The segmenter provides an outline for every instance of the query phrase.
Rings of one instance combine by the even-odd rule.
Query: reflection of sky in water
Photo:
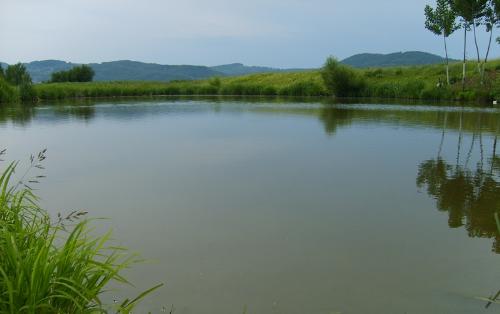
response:
[[[40,186],[43,205],[55,212],[62,209],[87,209],[94,216],[112,218],[106,224],[112,226],[117,239],[155,261],[131,270],[131,276],[140,289],[162,280],[167,286],[144,303],[145,309],[158,312],[162,305],[175,304],[178,313],[240,313],[247,304],[250,313],[483,313],[484,303],[474,297],[490,295],[498,287],[498,256],[491,251],[496,236],[492,215],[498,195],[498,170],[491,171],[494,141],[499,128],[499,114],[497,109],[449,108],[442,110],[437,106],[371,105],[328,105],[316,103],[180,101],[102,103],[94,106],[45,106],[29,109],[3,108],[0,112],[0,140],[9,151],[9,158],[26,160],[30,152],[48,147],[47,180]],[[457,172],[457,155],[460,138],[459,166],[469,173],[465,191],[473,191],[460,203],[461,190],[448,182]],[[454,200],[453,208],[440,206],[448,199]],[[459,218],[460,224],[449,224],[450,216]],[[483,171],[476,170],[482,155]],[[438,172],[441,162],[447,173]]]

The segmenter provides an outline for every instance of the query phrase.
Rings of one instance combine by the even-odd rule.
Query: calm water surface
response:
[[[500,237],[495,228],[494,211],[500,207],[500,147],[495,147],[500,128],[500,110],[432,106],[340,104],[198,100],[129,101],[44,105],[34,108],[0,107],[0,144],[8,149],[8,158],[27,161],[30,153],[47,147],[46,179],[39,187],[43,205],[53,213],[85,208],[94,217],[112,218],[101,223],[101,228],[112,227],[116,239],[152,261],[134,268],[128,273],[138,288],[125,291],[128,297],[161,281],[167,285],[145,301],[139,312],[161,313],[161,308],[175,306],[177,314],[204,313],[230,314],[239,313],[279,313],[499,313],[500,307],[484,308],[486,303],[478,298],[491,296],[500,288]],[[113,297],[120,299],[126,295],[117,293]]]

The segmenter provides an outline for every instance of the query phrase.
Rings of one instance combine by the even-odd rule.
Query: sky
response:
[[[56,59],[80,63],[100,62],[118,60],[132,60],[165,64],[178,64],[215,65],[239,62],[249,65],[257,65],[287,68],[305,68],[321,66],[328,56],[334,56],[340,59],[359,53],[386,53],[418,50],[444,55],[443,40],[424,29],[424,6],[435,1],[418,0],[237,0],[0,0],[0,61],[11,63],[50,59]],[[463,49],[463,32],[458,32],[449,38],[450,57],[461,58]],[[488,38],[482,28],[478,37],[482,57],[486,52]],[[469,39],[468,58],[476,58],[473,41]],[[499,45],[494,42],[491,57],[500,57]]]

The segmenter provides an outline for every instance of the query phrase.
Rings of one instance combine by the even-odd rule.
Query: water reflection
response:
[[[0,107],[0,126],[6,123],[11,122],[16,125],[21,126],[25,126],[31,122],[36,113],[35,106],[31,105],[23,105],[17,104],[19,105],[8,105],[10,106],[2,105]]]
[[[497,154],[497,135],[491,136],[486,140],[483,135],[483,116],[479,115],[472,121],[467,121],[472,130],[472,134],[469,146],[464,148],[464,124],[463,115],[459,114],[459,129],[457,143],[456,157],[454,162],[446,161],[441,155],[449,120],[446,114],[443,120],[443,129],[437,157],[423,162],[419,165],[416,183],[419,188],[425,188],[428,194],[436,199],[437,210],[448,213],[448,225],[451,229],[464,227],[470,237],[488,238],[493,239],[492,251],[500,254],[500,235],[496,226],[495,214],[500,208],[500,171],[499,162],[500,158]],[[487,150],[491,152],[490,157],[485,156]]]
[[[85,105],[87,106],[58,106],[54,107],[54,113],[59,116],[65,117],[67,116],[74,117],[80,120],[82,120],[88,122],[95,118],[96,110],[95,111],[95,106],[91,106]]]
[[[110,100],[46,104],[36,107],[0,107],[0,138],[17,160],[41,145],[49,148],[49,175],[41,195],[47,208],[59,209],[73,207],[88,209],[99,217],[109,217],[126,245],[157,261],[133,273],[133,281],[144,288],[161,279],[169,284],[142,312],[155,312],[168,301],[184,312],[235,313],[248,303],[252,312],[271,313],[273,304],[280,304],[280,313],[327,313],[340,311],[347,313],[479,313],[475,295],[487,295],[497,284],[499,255],[489,253],[490,241],[498,253],[498,236],[494,228],[493,203],[497,202],[500,162],[494,137],[498,134],[499,110],[491,108],[449,107],[402,105],[339,104],[253,99],[168,99],[156,100]],[[416,175],[418,185],[429,194],[418,194],[415,185]],[[467,235],[486,239],[472,241]]]
[[[355,121],[366,123],[370,122],[409,127],[431,127],[441,129],[446,118],[445,130],[459,130],[463,132],[475,132],[479,120],[482,132],[498,134],[498,110],[492,108],[456,107],[446,107],[431,105],[417,105],[413,104],[397,105],[392,104],[334,103],[330,100],[320,99],[307,99],[290,101],[289,99],[235,98],[202,98],[168,97],[170,98],[93,100],[89,99],[60,101],[38,106],[26,105],[6,105],[0,106],[0,125],[8,123],[23,127],[27,126],[35,117],[47,121],[62,120],[72,118],[86,122],[89,122],[101,115],[109,119],[132,119],[151,114],[161,114],[197,112],[227,113],[232,112],[247,112],[269,114],[308,116],[318,119],[323,125],[326,134],[333,135],[341,128],[348,127]]]

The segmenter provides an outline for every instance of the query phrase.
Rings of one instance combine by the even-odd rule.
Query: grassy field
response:
[[[289,73],[266,73],[235,77],[225,77],[194,81],[150,82],[105,82],[36,84],[35,88],[37,96],[40,100],[48,100],[89,97],[111,97],[173,95],[212,95],[295,96],[331,96],[332,94],[325,85],[320,70]],[[500,60],[494,60],[489,62],[486,68],[486,84],[480,85],[476,63],[470,62],[467,66],[467,83],[464,91],[462,91],[461,76],[462,67],[461,63],[452,64],[450,69],[452,85],[448,87],[445,83],[445,69],[443,65],[361,69],[356,71],[366,84],[359,96],[394,99],[450,100],[487,101],[500,98],[500,80],[497,75],[500,70]],[[12,100],[12,91],[8,90],[9,95],[6,99]]]

